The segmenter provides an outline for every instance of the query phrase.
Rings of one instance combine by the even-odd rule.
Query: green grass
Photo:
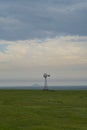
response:
[[[0,130],[87,130],[87,91],[54,91],[28,90],[0,90]]]

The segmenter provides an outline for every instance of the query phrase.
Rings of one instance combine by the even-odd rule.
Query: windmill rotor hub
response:
[[[45,78],[47,78],[47,74],[45,72],[43,76]]]
[[[50,75],[46,73],[44,73],[43,77],[45,78],[50,77]]]

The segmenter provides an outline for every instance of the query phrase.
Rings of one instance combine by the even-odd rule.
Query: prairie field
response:
[[[87,91],[54,91],[34,90],[0,90],[0,130],[87,130]]]

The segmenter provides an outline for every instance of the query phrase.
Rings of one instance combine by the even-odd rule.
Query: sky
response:
[[[45,72],[51,75],[49,79],[49,85],[87,85],[87,0],[0,0],[0,86],[17,86],[15,85],[24,86],[28,86],[36,84],[42,85],[44,84],[43,75]]]

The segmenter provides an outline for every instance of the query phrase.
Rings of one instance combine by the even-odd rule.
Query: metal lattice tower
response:
[[[47,83],[47,77],[50,77],[50,75],[46,73],[45,72],[43,76],[44,78],[44,90],[48,90]]]

